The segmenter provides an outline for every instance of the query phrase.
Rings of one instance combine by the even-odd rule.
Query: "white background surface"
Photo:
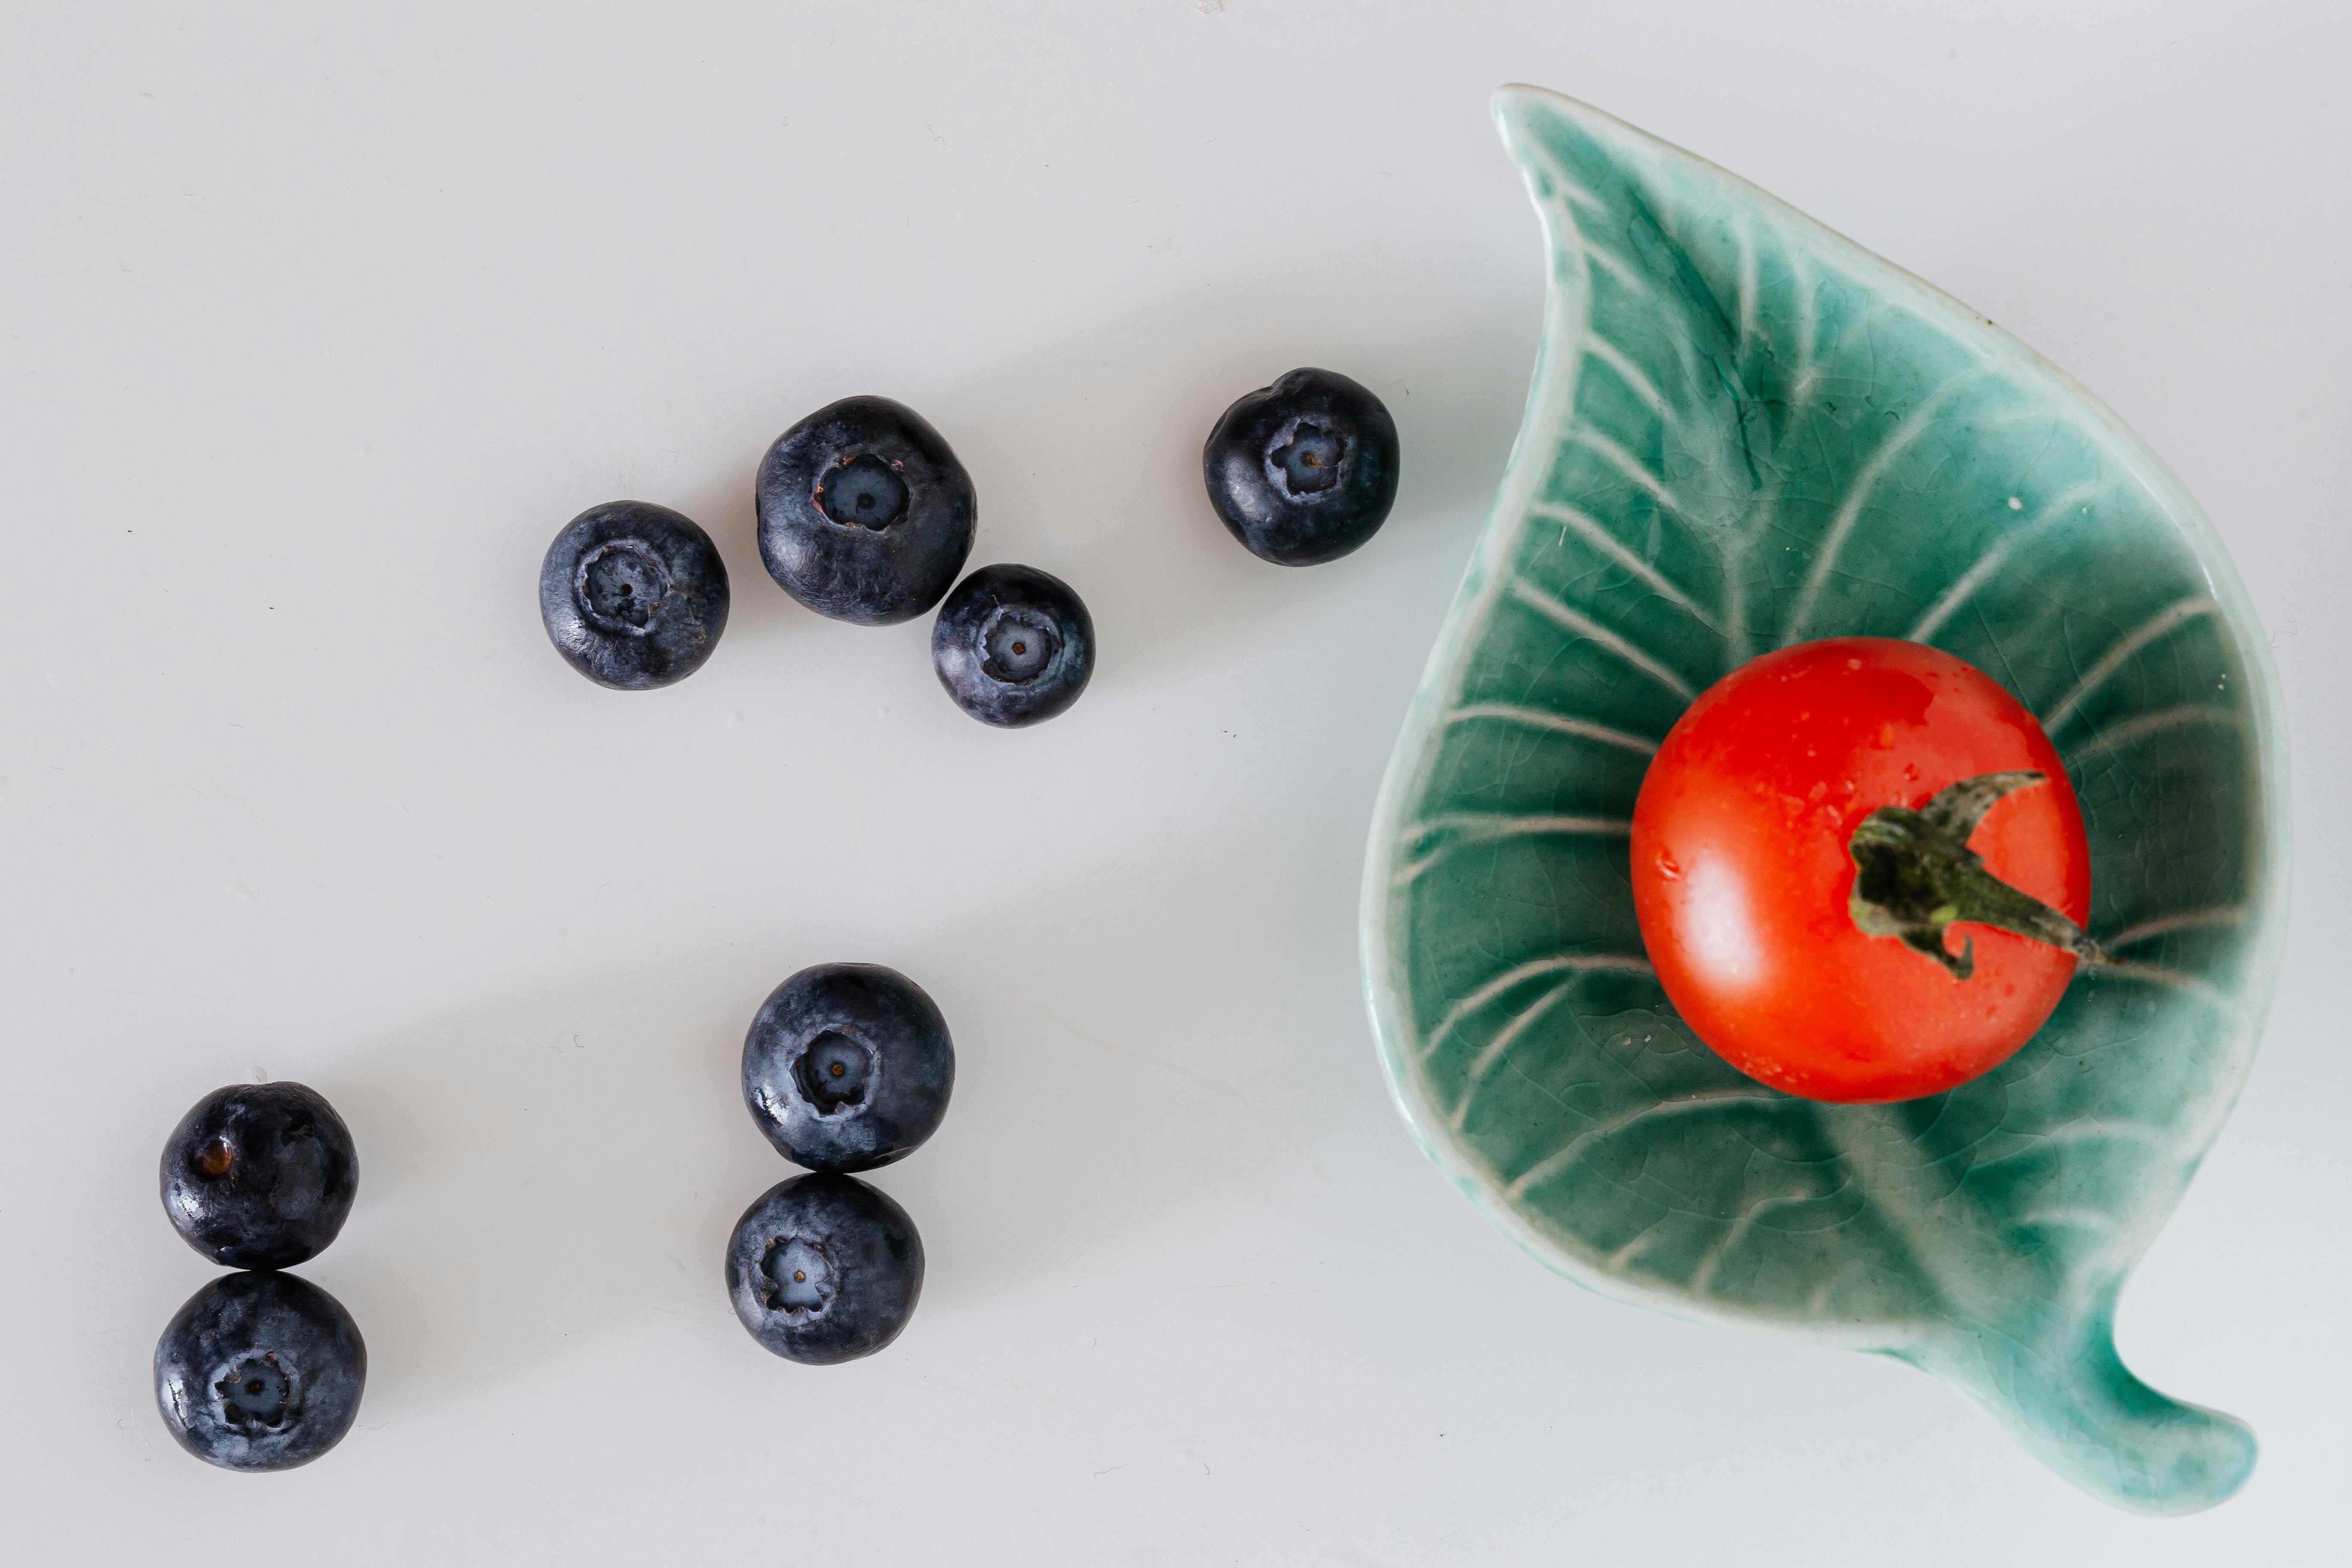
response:
[[[2337,1563],[2347,1560],[2347,1148],[2345,698],[2352,29],[2336,5],[1339,5],[97,6],[13,3],[0,18],[1,994],[6,1003],[0,1473],[16,1561],[1193,1563]],[[1515,432],[1541,306],[1536,227],[1486,118],[1488,89],[1510,79],[1559,87],[1726,164],[1989,312],[2116,405],[2212,512],[2270,632],[2289,698],[2298,805],[2296,922],[2268,1043],[2235,1119],[2123,1303],[2124,1353],[2156,1385],[2249,1418],[2265,1451],[2239,1499],[2187,1521],[2115,1514],[2045,1474],[1952,1394],[1897,1364],[1681,1324],[1580,1293],[1491,1234],[1420,1158],[1388,1105],[1359,996],[1353,910],[1372,792]],[[760,1352],[722,1298],[719,1249],[740,1210],[785,1172],[739,1102],[741,1030],[785,973],[835,957],[894,963],[931,989],[955,1028],[961,1077],[942,1132],[878,1180],[919,1222],[931,1262],[921,1310],[896,1348],[847,1368],[801,1370]],[[354,1128],[365,1175],[343,1237],[306,1271],[353,1310],[373,1353],[360,1428],[310,1469],[233,1478],[179,1454],[152,1408],[149,1350],[173,1308],[212,1274],[157,1210],[156,1152],[189,1102],[259,1068],[322,1089]],[[1066,718],[1016,734],[971,723],[936,689],[923,623],[861,631],[799,611],[762,574],[751,530],[753,465],[776,432],[824,401],[873,390],[925,411],[973,471],[982,508],[974,562],[1028,561],[1079,587],[1104,645],[1095,687]],[[1389,400],[1407,445],[1400,505],[1371,548],[1312,572],[1261,566],[1222,532],[1200,494],[1198,444],[1229,399],[1301,362],[1347,370]],[[532,582],[555,529],[617,495],[677,506],[712,530],[733,575],[733,620],[702,672],[651,696],[598,690],[547,647]]]

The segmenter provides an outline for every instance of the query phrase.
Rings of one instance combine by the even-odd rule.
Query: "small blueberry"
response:
[[[1299,566],[1326,563],[1358,549],[1381,528],[1396,499],[1400,443],[1392,418],[1377,396],[1355,381],[1332,372],[1302,367],[1237,400],[1221,416],[1203,449],[1203,473],[1210,500],[1226,527],[1249,551],[1274,563]]]
[[[872,1354],[900,1333],[919,1302],[925,1257],[919,1234],[906,1212],[887,1195],[849,1175],[821,1172],[793,1178],[766,1192],[740,1218],[729,1242],[726,1273],[729,1294],[740,1321],[761,1345],[781,1357],[809,1364],[829,1364]]]
[[[557,534],[543,561],[539,587],[543,623],[555,647],[573,668],[603,687],[636,691],[664,687],[692,674],[709,658],[725,626],[730,594],[724,564],[708,534],[688,518],[645,501],[617,501],[584,511]]]
[[[161,1160],[159,1177],[162,1202],[174,1228],[198,1253],[231,1268],[264,1269],[288,1268],[310,1258],[334,1240],[350,1213],[356,1193],[358,1164],[352,1133],[324,1097],[299,1083],[281,1082],[225,1087],[202,1099],[173,1130]]]
[[[934,606],[953,582],[971,549],[977,507],[971,479],[941,436],[916,412],[886,397],[856,395],[822,407],[778,437],[761,464],[756,484],[760,547],[769,573],[799,604],[827,616],[863,625],[890,625],[911,619]]]
[[[203,1287],[175,1314],[156,1346],[152,1367],[159,1409],[173,1437],[192,1455],[226,1468],[252,1471],[283,1470],[309,1462],[336,1446],[353,1424],[366,1377],[366,1350],[358,1328],[345,1309],[330,1294],[295,1275],[269,1271],[229,1273]]]
[[[910,979],[884,965],[832,963],[803,970],[783,982],[768,996],[746,1036],[740,1078],[747,1105],[764,1135],[789,1160],[814,1170],[845,1172],[871,1169],[904,1157],[931,1135],[944,1116],[954,1079],[954,1050],[945,1020],[929,995]]]
[[[935,671],[950,698],[970,716],[998,727],[1024,727],[1055,716],[1076,701],[1091,678],[1096,646],[1093,624],[1085,605],[1066,584],[1045,573],[1023,565],[999,564],[982,567],[963,579],[941,607],[931,639]]]

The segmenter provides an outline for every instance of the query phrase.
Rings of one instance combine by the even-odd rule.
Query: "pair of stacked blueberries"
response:
[[[352,1208],[359,1178],[355,1147],[348,1128],[323,1097],[298,1082],[272,1082],[220,1089],[198,1102],[173,1130],[160,1163],[161,1196],[168,1217],[184,1240],[212,1261],[236,1269],[199,1289],[173,1318],[155,1349],[153,1369],[158,1403],[168,1429],[185,1450],[221,1468],[248,1471],[283,1470],[314,1460],[341,1439],[355,1418],[366,1375],[366,1347],[350,1313],[329,1292],[285,1270],[315,1256],[337,1237]]]
[[[1094,668],[1096,631],[1084,602],[1059,578],[1024,564],[986,565],[953,584],[971,549],[977,506],[971,479],[939,432],[912,409],[885,397],[851,396],[817,410],[778,437],[761,464],[756,486],[759,545],[769,574],[798,603],[832,618],[871,626],[901,623],[940,605],[932,637],[933,668],[949,696],[972,718],[1005,729],[1034,724],[1066,710],[1085,689]],[[1218,421],[1203,450],[1203,476],[1213,509],[1234,535],[1260,558],[1289,566],[1318,563],[1352,552],[1377,531],[1393,502],[1398,479],[1398,437],[1387,410],[1369,389],[1334,372],[1301,368],[1236,401]],[[688,517],[651,503],[618,500],[585,511],[559,532],[543,561],[539,587],[543,623],[559,653],[590,679],[616,689],[650,689],[681,680],[706,662],[724,628],[730,602],[727,572],[709,534]]]
[[[830,1364],[874,1353],[902,1331],[919,1298],[926,1261],[919,1232],[902,1206],[854,1174],[901,1160],[930,1137],[943,1119],[954,1082],[954,1050],[945,1019],[929,994],[905,975],[882,964],[827,963],[793,973],[768,996],[747,1034],[741,1061],[741,1090],[753,1120],[776,1150],[811,1173],[783,1181],[756,1200],[738,1221],[726,1249],[726,1282],[733,1308],[751,1337],[776,1355],[808,1364]]]

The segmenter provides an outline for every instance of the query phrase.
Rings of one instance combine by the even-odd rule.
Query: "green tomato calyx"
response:
[[[1982,774],[1950,784],[1917,811],[1897,806],[1881,807],[1864,819],[1849,839],[1848,851],[1857,872],[1848,907],[1855,925],[1867,935],[1896,938],[1965,982],[1974,973],[1974,942],[1969,937],[1957,956],[1947,948],[1945,929],[1957,921],[1983,924],[2063,949],[2087,963],[2112,963],[2096,942],[2062,913],[1990,874],[1967,842],[1994,803],[2016,790],[2047,781],[2044,773],[2028,770]]]

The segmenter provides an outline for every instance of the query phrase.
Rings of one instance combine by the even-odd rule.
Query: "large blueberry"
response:
[[[325,1098],[300,1083],[282,1082],[224,1087],[197,1102],[173,1131],[161,1159],[159,1177],[163,1206],[180,1235],[203,1256],[232,1268],[265,1269],[289,1267],[313,1257],[334,1239],[349,1215],[357,1190],[358,1166],[352,1135]]]
[[[727,624],[730,593],[724,564],[708,534],[691,520],[658,505],[624,500],[599,506],[581,514],[555,536],[543,563],[539,586],[543,621],[556,649],[580,672],[608,689],[637,690],[664,687],[695,672],[709,656]]]
[[[1330,561],[1358,549],[1378,531],[1392,506],[1398,484],[1399,444],[1396,427],[1386,407],[1368,388],[1338,373],[1302,367],[1237,400],[1222,416],[1203,448],[1203,471],[1210,500],[1229,530],[1254,553],[1275,563],[1302,566]]]
[[[774,989],[756,1016],[744,1043],[740,1078],[746,1103],[763,1133],[786,1158],[814,1170],[845,1172],[874,1168],[902,1158],[931,1136],[944,1115],[954,1080],[954,1051],[946,1022],[931,998],[911,980],[885,965],[828,963],[798,972]]]
[[[747,1210],[730,1238],[727,1260],[727,1287],[738,1316],[755,1339],[775,1354],[806,1364],[829,1364],[871,1354],[897,1338],[917,1306],[925,1268],[919,1236],[907,1213],[885,1194],[848,1175],[821,1172],[791,1179],[768,1191]]]
[[[1095,650],[1094,625],[1085,605],[1066,584],[1048,574],[1024,565],[996,564],[978,569],[960,584],[942,606],[931,639],[935,671],[951,699],[968,714],[993,726],[1017,727],[1042,722],[1075,703],[1091,678]]]
[[[210,1463],[236,1470],[280,1470],[308,1463],[333,1447],[353,1424],[365,1382],[367,1351],[351,1315],[331,1295],[297,1276],[275,1272],[241,1272],[220,1277],[194,1294],[170,1321],[156,1347],[153,1368],[159,1409],[173,1436],[187,1451]]]
[[[971,479],[940,435],[915,411],[885,397],[853,395],[821,408],[782,434],[765,455],[756,479],[760,547],[769,573],[796,601],[822,615],[864,626],[904,622],[930,609],[952,584],[971,548],[977,506]]]

